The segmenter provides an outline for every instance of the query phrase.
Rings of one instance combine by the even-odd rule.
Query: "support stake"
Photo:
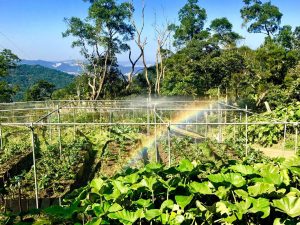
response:
[[[37,180],[36,163],[35,147],[35,143],[34,128],[32,122],[30,127],[31,131],[31,138],[32,146],[33,162],[33,168],[34,176],[35,192],[36,206],[37,210],[39,208],[38,199],[38,185]]]

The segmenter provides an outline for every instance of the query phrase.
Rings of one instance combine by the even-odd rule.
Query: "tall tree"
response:
[[[238,40],[239,40],[243,38],[237,33],[233,31],[232,30],[233,26],[226,17],[222,17],[224,18],[219,18],[215,19],[211,22],[210,29],[214,34],[213,33],[213,38],[214,38],[222,44],[225,45],[235,45]]]
[[[10,70],[16,67],[17,64],[20,60],[16,55],[11,52],[11,50],[5,49],[0,52],[0,77],[3,77],[8,75]],[[0,102],[11,102],[12,100],[12,98],[15,93],[15,88],[8,85],[7,82],[3,81],[0,81]]]
[[[283,15],[280,11],[278,7],[271,4],[271,0],[264,3],[262,1],[258,0],[244,0],[242,1],[246,4],[245,5],[241,10],[241,15],[243,19],[243,26],[245,26],[249,23],[247,30],[251,33],[263,33],[268,35],[269,36],[273,35],[278,31],[281,21],[281,19]]]
[[[174,31],[175,32],[174,37],[175,41],[175,45],[180,46],[184,45],[187,41],[190,41],[200,33],[203,29],[205,22],[207,18],[206,10],[198,5],[198,0],[188,0],[188,1],[178,13],[180,25],[178,26],[174,25],[170,26]]]
[[[26,101],[44,101],[52,98],[52,94],[54,91],[55,85],[44,80],[40,80],[26,91],[25,98]]]
[[[69,19],[65,19],[69,26],[66,32],[62,33],[64,37],[73,36],[77,38],[72,44],[72,47],[80,47],[80,51],[87,61],[88,62],[85,66],[85,73],[88,75],[89,79],[88,83],[91,90],[90,99],[98,99],[103,93],[105,83],[108,79],[107,77],[111,75],[111,73],[117,71],[117,61],[116,54],[129,50],[129,48],[126,42],[132,39],[133,33],[133,28],[129,22],[133,5],[126,2],[119,4],[114,0],[93,0],[88,12],[88,16],[84,21],[75,17]]]
[[[140,53],[138,57],[134,60],[132,58],[132,51],[130,47],[129,54],[129,60],[131,64],[131,70],[128,75],[128,84],[126,88],[127,89],[129,89],[133,81],[133,77],[135,74],[135,69],[136,65],[141,58],[144,68],[144,74],[148,87],[148,93],[149,97],[151,94],[151,84],[148,75],[148,70],[145,55],[145,47],[147,44],[147,37],[143,38],[142,35],[145,25],[145,5],[143,1],[141,20],[141,27],[139,28],[136,23],[135,19],[133,17],[133,8],[131,8],[131,23],[134,29],[134,41],[140,51]],[[133,1],[131,1],[132,6],[133,5]]]

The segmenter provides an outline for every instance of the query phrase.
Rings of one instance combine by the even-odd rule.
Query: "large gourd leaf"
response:
[[[273,200],[273,203],[274,207],[285,213],[294,218],[295,217],[300,216],[300,198],[298,197],[291,196],[287,196],[283,198],[278,200]]]
[[[187,196],[176,195],[175,198],[177,204],[184,210],[185,207],[192,201],[193,197],[193,195]]]
[[[158,209],[149,209],[151,210],[147,210],[145,213],[145,218],[149,221],[154,220],[152,219],[156,218],[162,214],[162,212]]]
[[[250,196],[254,197],[265,194],[268,194],[276,191],[274,184],[264,183],[259,182],[255,184],[255,185],[248,187],[248,191]]]
[[[208,182],[198,183],[200,182],[193,182],[189,184],[189,190],[193,193],[199,193],[204,195],[208,194],[212,194],[212,190],[210,189],[209,184]]]
[[[119,220],[119,222],[120,222],[125,225],[130,225],[136,222],[139,218],[143,218],[144,217],[143,212],[141,209],[139,211],[133,212],[125,210],[120,211],[113,213],[108,214],[108,216],[109,218]]]
[[[247,199],[254,205],[251,206],[253,207],[249,209],[249,212],[252,213],[262,212],[263,214],[264,215],[260,218],[265,218],[269,216],[270,214],[270,204],[268,199],[262,198],[257,199],[251,198]]]
[[[237,164],[238,165],[234,165],[229,168],[235,172],[241,173],[243,175],[250,175],[255,174],[258,172],[251,166],[247,165]]]
[[[194,166],[189,160],[185,159],[183,160],[182,160],[177,168],[178,171],[183,173],[186,172],[191,172],[194,168]]]

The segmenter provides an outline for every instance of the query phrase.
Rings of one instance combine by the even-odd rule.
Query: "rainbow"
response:
[[[167,127],[164,127],[158,126],[157,130],[156,135],[152,134],[149,136],[145,136],[143,137],[139,146],[131,151],[129,157],[124,161],[127,162],[117,169],[126,168],[127,168],[133,165],[137,162],[143,158],[143,156],[152,150],[154,151],[155,147],[155,138],[159,139],[161,137],[166,135],[167,131]],[[179,112],[177,112],[175,116],[169,121],[165,121],[163,122],[178,123],[183,123],[187,122],[194,121],[196,117],[200,118],[200,116],[203,116],[206,111],[203,110],[209,108],[209,103],[198,103],[196,102],[184,108]],[[187,131],[183,131],[183,129],[181,129],[179,125],[171,125],[171,130],[173,130],[179,133],[185,133],[185,135],[190,136],[196,133],[192,133]],[[187,110],[184,109],[189,109]]]

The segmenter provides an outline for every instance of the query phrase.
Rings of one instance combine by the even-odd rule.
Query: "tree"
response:
[[[273,35],[278,31],[281,21],[281,19],[283,15],[279,10],[280,9],[276,6],[272,5],[270,1],[263,3],[259,0],[244,0],[242,1],[246,4],[245,5],[241,10],[241,16],[243,20],[243,26],[245,26],[250,23],[250,24],[247,29],[249,33],[263,33],[268,35],[269,36]]]
[[[139,29],[133,17],[133,8],[130,10],[132,10],[131,15],[131,23],[134,29],[134,33],[135,33],[134,37],[134,41],[138,48],[139,48],[140,52],[139,56],[134,60],[132,58],[132,52],[130,47],[129,54],[129,60],[131,64],[131,70],[129,74],[128,75],[128,84],[126,88],[127,89],[129,89],[133,81],[133,77],[135,74],[135,67],[139,60],[142,59],[142,61],[144,68],[144,74],[147,84],[148,91],[148,95],[151,96],[151,85],[148,74],[148,70],[146,61],[145,56],[145,47],[147,43],[147,38],[142,39],[142,34],[144,30],[145,22],[145,6],[143,1],[142,13],[141,18],[142,25]],[[133,6],[133,1],[131,3]]]
[[[44,80],[40,80],[26,91],[25,96],[25,100],[28,101],[44,101],[52,98],[52,94],[54,91],[55,85]]]
[[[185,44],[186,42],[190,41],[195,37],[203,30],[204,24],[207,18],[206,10],[198,5],[198,0],[188,0],[188,1],[178,13],[180,25],[179,26],[173,25],[169,27],[175,32],[174,37],[176,46],[181,46]]]
[[[16,63],[20,61],[20,59],[8,49],[5,49],[0,52],[0,77],[2,77],[8,75],[9,71],[9,69],[15,68],[16,67]]]
[[[88,12],[88,16],[83,22],[81,19],[74,17],[64,20],[68,23],[69,27],[63,34],[64,37],[73,36],[78,39],[72,43],[72,47],[79,47],[81,53],[87,61],[85,65],[85,73],[89,78],[88,84],[90,88],[90,99],[94,100],[104,95],[103,90],[106,82],[111,73],[117,71],[117,61],[116,54],[129,50],[129,48],[126,42],[132,39],[133,33],[133,28],[129,22],[133,5],[126,2],[118,4],[113,0],[96,0],[92,1]]]
[[[165,76],[165,72],[166,68],[164,60],[169,56],[170,51],[164,48],[167,42],[170,37],[170,31],[168,27],[170,26],[168,22],[168,21],[160,26],[156,24],[154,26],[156,37],[157,46],[156,55],[156,60],[155,64],[156,68],[156,74],[155,89],[155,93],[159,95],[160,95],[160,88],[162,80]]]
[[[242,37],[237,33],[232,31],[233,26],[229,21],[227,18],[223,17],[224,18],[219,18],[215,19],[211,22],[210,29],[214,34],[213,33],[213,38],[214,38],[220,42],[220,44],[225,45],[235,45],[238,40],[242,39]]]
[[[7,49],[5,49],[0,52],[0,77],[3,77],[8,75],[10,70],[16,67],[17,62],[19,62],[19,58],[9,50]],[[7,84],[7,82],[3,81],[2,81],[0,83],[0,102],[11,102],[12,100],[13,95],[16,93],[15,87],[12,87]]]

